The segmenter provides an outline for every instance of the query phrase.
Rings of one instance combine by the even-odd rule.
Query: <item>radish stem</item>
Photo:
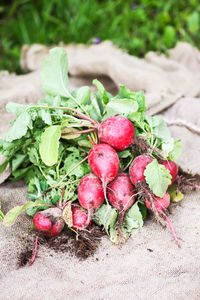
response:
[[[99,126],[99,122],[95,120],[94,120],[88,116],[75,109],[69,107],[65,107],[49,106],[30,106],[32,107],[28,107],[27,109],[38,108],[50,109],[67,110],[71,111],[75,113],[75,117],[76,116],[82,119],[90,121],[91,123],[97,127]]]
[[[83,130],[79,131],[75,131],[64,133],[62,133],[62,136],[76,134],[80,134],[85,133],[92,132],[96,130],[95,128],[91,129]]]
[[[59,187],[59,186],[70,173],[82,163],[89,158],[88,157],[87,155],[85,158],[84,158],[72,167],[65,175],[54,187],[52,187],[42,193],[46,192],[45,193],[50,191],[54,189],[55,188]]]
[[[59,202],[59,208],[62,208],[63,206],[63,198],[65,190],[65,188],[63,188],[62,191]]]

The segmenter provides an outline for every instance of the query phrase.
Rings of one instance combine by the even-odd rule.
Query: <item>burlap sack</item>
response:
[[[63,253],[56,253],[42,246],[40,247],[37,260],[33,266],[16,269],[16,256],[24,247],[22,240],[27,234],[27,226],[32,223],[29,217],[22,215],[13,227],[6,229],[0,224],[0,299],[76,299],[180,299],[200,299],[200,292],[199,227],[200,223],[199,212],[199,194],[196,192],[184,198],[180,205],[173,205],[171,218],[181,242],[182,249],[177,248],[168,230],[164,230],[150,218],[146,222],[144,227],[138,235],[132,238],[121,248],[114,246],[105,236],[95,257],[82,261]],[[183,170],[192,174],[200,174],[199,164],[200,144],[198,132],[200,106],[198,97],[200,88],[198,84],[200,56],[199,52],[188,44],[182,43],[178,44],[176,48],[170,51],[170,59],[150,52],[144,60],[132,57],[107,42],[101,45],[88,47],[80,46],[66,46],[69,58],[70,84],[71,90],[85,84],[91,86],[92,77],[107,76],[102,79],[108,90],[115,94],[120,83],[127,85],[132,90],[144,90],[146,94],[149,113],[161,113],[168,122],[174,136],[183,140],[183,155],[179,160],[179,164]],[[48,53],[48,49],[43,46],[37,45],[23,48],[22,65],[26,70],[32,70],[32,73],[18,76],[4,72],[0,74],[0,136],[6,131],[13,116],[5,113],[5,104],[9,101],[16,101],[21,103],[36,102],[42,94],[39,76],[39,69],[43,59]],[[0,199],[4,213],[16,205],[23,204],[26,200],[24,182],[14,183],[5,183],[0,186]],[[4,182],[6,175],[5,173],[0,179]]]

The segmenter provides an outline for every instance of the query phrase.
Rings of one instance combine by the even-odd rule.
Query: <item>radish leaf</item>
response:
[[[60,140],[61,134],[61,126],[55,125],[56,126],[51,126],[46,129],[41,136],[41,141],[39,147],[39,151],[42,161],[48,166],[53,166],[58,160],[59,138]]]
[[[12,209],[5,215],[3,220],[3,224],[5,227],[9,227],[9,226],[13,225],[17,218],[21,213],[29,208],[36,206],[42,206],[42,204],[40,203],[28,201],[27,203],[21,206],[17,206]]]
[[[69,97],[70,93],[68,90],[68,62],[66,50],[62,48],[58,47],[54,48],[54,49],[50,50],[50,57],[45,59],[43,63],[41,74],[42,86],[45,93],[51,95],[55,96],[59,95],[65,97]]]
[[[79,103],[82,104],[89,104],[90,102],[91,89],[87,86],[82,86],[84,87],[81,87],[78,89],[76,97]]]
[[[168,187],[171,183],[172,176],[170,174],[169,170],[162,165],[157,162],[157,160],[153,160],[152,162],[148,164],[144,172],[145,178],[147,183],[154,194],[159,197],[163,197],[166,192]]]
[[[168,156],[170,160],[174,161],[178,159],[182,152],[182,143],[180,139],[174,141],[173,149],[170,151]]]
[[[137,201],[136,203],[132,205],[132,206],[127,212],[125,215],[124,223],[122,229],[124,234],[129,236],[126,237],[128,238],[130,236],[128,235],[133,235],[135,234],[142,228],[143,224],[143,216],[139,208],[138,203]]]
[[[112,99],[106,106],[106,117],[111,116],[117,114],[125,116],[127,116],[132,113],[137,111],[138,109],[138,104],[137,102],[130,99]]]
[[[14,122],[6,134],[4,139],[8,142],[12,142],[14,140],[22,138],[25,134],[26,135],[28,128],[30,128],[32,127],[32,123],[31,116],[28,111],[25,110],[25,111],[20,114]]]

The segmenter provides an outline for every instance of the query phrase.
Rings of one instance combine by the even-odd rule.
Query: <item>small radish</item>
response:
[[[174,162],[170,160],[164,160],[160,162],[159,163],[165,166],[169,171],[171,176],[172,176],[172,181],[171,183],[172,185],[177,178],[178,176],[178,167],[175,162]]]
[[[43,212],[39,212],[35,214],[33,218],[33,223],[36,229],[40,231],[48,231],[50,230],[52,226],[52,222],[50,220],[47,216],[45,216]]]
[[[104,193],[101,181],[100,180],[97,176],[91,173],[90,173],[81,178],[78,188],[78,200],[81,206],[86,209],[88,210],[88,215],[87,220],[84,226],[88,226],[90,222],[93,211],[97,209],[103,204],[104,200]]]
[[[151,162],[152,162],[152,158],[146,155],[141,155],[137,157],[136,157],[132,163],[129,169],[129,175],[132,182],[136,187],[139,194],[143,194],[144,201],[147,207],[148,207],[152,210],[155,215],[157,220],[162,223],[164,217],[165,220],[170,229],[175,240],[178,246],[180,247],[180,245],[176,236],[176,234],[172,224],[170,220],[163,210],[164,208],[169,207],[166,205],[169,205],[170,197],[168,193],[165,194],[163,198],[160,198],[152,194],[152,193],[146,185],[146,183],[144,173],[145,170],[147,165]],[[142,182],[143,180],[144,184],[142,184],[141,180]]]
[[[79,207],[76,207],[72,209],[72,216],[73,222],[73,226],[72,228],[76,230],[80,230],[84,229],[87,221],[88,216],[87,215],[86,211],[85,211]],[[87,224],[90,225],[90,224],[91,223]]]
[[[49,237],[57,236],[62,230],[65,224],[63,219],[62,218],[62,210],[56,207],[54,208],[50,208],[46,210],[39,212],[35,214],[33,219],[33,223],[36,229],[40,231],[44,231],[46,236]]]
[[[155,198],[154,202],[156,210],[159,211],[163,209],[166,209],[170,204],[170,196],[168,192],[166,192],[164,196],[162,197],[164,198],[162,198],[155,196]],[[149,200],[145,200],[145,204],[148,209],[151,209],[151,205]]]
[[[120,116],[114,116],[108,118],[101,123],[99,127],[98,132],[99,139],[101,143],[105,143],[110,145],[114,148],[119,151],[121,151],[125,149],[130,146],[133,142],[135,133],[135,129],[132,123],[132,122],[125,118]]]
[[[129,174],[131,181],[134,184],[132,185],[136,185],[136,183],[140,181],[145,180],[144,172],[146,168],[147,165],[153,161],[153,160],[150,156],[146,155],[140,155],[135,158],[130,166],[129,170]]]
[[[123,223],[124,215],[127,210],[131,207],[135,200],[135,191],[133,186],[129,178],[128,174],[124,173],[120,173],[108,186],[108,197],[109,201],[113,207],[115,207],[119,212],[120,219],[119,224],[119,237],[120,239],[122,234],[121,230]]]
[[[108,202],[106,194],[106,190],[107,184],[113,180],[116,176],[118,172],[119,168],[119,159],[117,153],[110,145],[106,144],[98,144],[93,146],[89,153],[88,159],[90,167],[93,173],[99,177],[102,182],[104,194],[107,204]]]
[[[36,213],[33,218],[33,223],[35,227],[38,231],[40,231],[44,232],[45,236],[48,237],[53,237],[59,235],[59,234],[62,230],[65,224],[64,220],[62,218],[62,211],[59,207],[55,207],[53,208],[49,208],[46,210]],[[37,252],[38,244],[38,236],[36,236],[35,241],[35,246],[34,250],[33,255],[29,263],[29,266],[33,264],[35,260]]]
[[[174,239],[178,246],[179,248],[180,246],[178,239],[176,235],[176,233],[172,224],[171,221],[167,215],[166,216],[165,209],[169,206],[170,202],[170,196],[168,192],[166,192],[162,199],[161,197],[154,196],[154,201],[152,198],[151,194],[148,195],[148,198],[149,200],[146,199],[145,201],[145,205],[146,205],[148,209],[152,209],[151,204],[152,203],[154,202],[154,205],[156,210],[160,215],[164,217],[169,228],[170,229]]]

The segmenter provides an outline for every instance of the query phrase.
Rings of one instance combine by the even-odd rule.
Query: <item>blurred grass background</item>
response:
[[[117,45],[131,54],[142,57],[150,50],[163,52],[174,46],[177,41],[186,41],[198,47],[200,46],[200,37],[199,32],[200,20],[200,0],[144,0],[140,1],[112,0],[44,0],[40,1],[28,0],[1,0],[0,5],[0,69],[5,69],[19,73],[21,73],[19,62],[21,46],[25,44],[40,43],[48,45],[53,45],[60,42],[67,43],[73,42],[80,43],[92,43],[94,38],[98,37],[104,40],[108,39],[113,41]]]

